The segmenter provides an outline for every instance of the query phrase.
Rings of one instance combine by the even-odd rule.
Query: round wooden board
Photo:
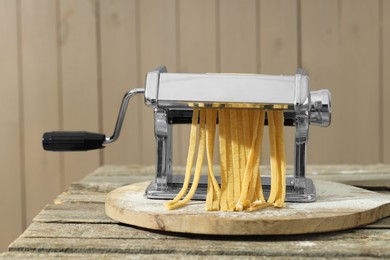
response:
[[[149,182],[138,183],[118,188],[107,195],[105,207],[107,215],[120,222],[150,229],[186,233],[221,235],[254,235],[299,234],[325,232],[348,229],[371,223],[375,221],[390,215],[390,196],[377,193],[343,184],[319,180],[314,182],[317,192],[317,201],[310,203],[287,203],[286,208],[268,208],[253,212],[209,212],[205,210],[204,201],[192,201],[185,207],[175,210],[166,210],[162,200],[149,200],[144,196],[144,192]]]

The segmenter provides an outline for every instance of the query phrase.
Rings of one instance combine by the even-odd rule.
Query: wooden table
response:
[[[347,257],[357,259],[384,258],[390,259],[390,217],[369,225],[351,230],[345,231],[321,234],[282,236],[211,236],[167,233],[152,231],[120,224],[106,216],[104,210],[104,204],[106,193],[118,187],[132,183],[150,180],[154,177],[154,167],[126,166],[103,166],[79,182],[71,184],[69,188],[55,199],[53,204],[47,205],[34,219],[32,224],[20,237],[9,246],[10,251],[0,254],[0,258],[39,258],[44,257],[83,258],[87,259],[98,258],[108,259],[113,258],[123,258],[140,259],[152,257],[159,259],[164,258],[214,258],[235,259],[239,256],[247,258],[263,256],[267,257],[321,259]],[[318,179],[335,181],[362,187],[382,193],[390,193],[390,165],[370,165],[366,166],[352,165],[339,165],[335,166],[308,166],[309,177]],[[289,166],[288,173],[293,170]]]

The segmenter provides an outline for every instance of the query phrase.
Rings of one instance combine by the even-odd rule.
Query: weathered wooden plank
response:
[[[134,254],[114,254],[116,253],[92,254],[68,253],[57,253],[49,252],[51,253],[28,252],[9,252],[5,253],[0,253],[0,259],[55,259],[103,259],[101,260],[110,259],[130,259],[134,260],[143,259],[189,259],[187,260],[209,259],[213,260],[216,259],[240,259],[240,256],[212,255],[203,256],[201,255],[175,254]],[[283,260],[284,259],[292,259],[289,257],[273,257],[273,259]],[[369,260],[375,258],[362,258],[353,258],[356,260]],[[257,257],[245,256],[244,259],[257,259]],[[323,260],[330,258],[316,257],[316,259]],[[311,259],[309,258],[293,258],[298,260],[301,259]]]
[[[326,166],[312,165],[308,166],[308,176],[312,178],[333,181],[347,184],[364,188],[372,190],[384,191],[390,189],[390,173],[388,169],[388,165],[377,164],[379,165],[344,165]]]
[[[142,176],[132,175],[129,175],[125,176],[92,176],[85,180],[71,184],[70,188],[71,188],[75,185],[80,184],[88,185],[92,185],[96,183],[105,184],[126,183],[131,183],[138,182],[142,180],[149,180],[153,179],[154,176],[148,175]]]
[[[96,193],[92,192],[86,193],[73,194],[65,192],[63,192],[53,200],[55,204],[70,203],[96,203],[100,204],[105,203],[106,194],[104,193]]]
[[[54,204],[71,203],[105,203],[106,192],[107,193],[115,189],[131,183],[146,181],[151,181],[152,178],[139,177],[137,178],[126,178],[126,181],[122,182],[104,183],[73,183],[67,191],[63,192],[54,199]]]
[[[81,255],[100,254],[150,254],[168,256],[174,255],[191,254],[197,256],[210,256],[223,254],[230,256],[247,256],[310,257],[390,257],[389,253],[385,248],[390,239],[390,218],[357,229],[331,233],[293,236],[210,236],[156,232],[116,223],[105,215],[104,208],[105,193],[109,190],[104,188],[104,182],[121,185],[121,180],[133,181],[140,177],[145,178],[152,177],[154,167],[147,167],[143,169],[150,175],[136,177],[140,167],[114,166],[103,166],[79,183],[74,183],[69,190],[58,197],[56,205],[49,205],[35,218],[33,223],[20,238],[11,245],[10,251],[29,253],[34,252],[58,253],[63,252]],[[371,176],[376,178],[387,174],[385,165],[371,165],[363,167],[355,166],[320,167],[310,166],[310,171],[320,177],[335,177],[338,172],[348,180],[358,177]]]
[[[20,63],[18,59],[20,53],[20,49],[18,45],[20,35],[18,33],[18,18],[18,2],[11,0],[2,0],[0,3],[0,80],[1,87],[0,102],[0,117],[1,123],[0,132],[0,136],[5,137],[0,148],[0,164],[2,168],[0,187],[2,196],[0,196],[1,217],[0,228],[1,232],[0,239],[0,251],[5,250],[7,245],[20,234],[25,227],[24,203],[23,176],[22,146],[21,131],[23,127],[21,124],[21,114],[23,105],[20,99],[22,95],[20,86]],[[2,195],[7,193],[7,196]]]
[[[324,234],[320,236],[288,237],[267,237],[231,238],[225,237],[205,239],[203,236],[201,239],[186,236],[187,239],[128,239],[62,238],[21,238],[10,245],[9,251],[54,252],[91,253],[105,253],[144,254],[148,253],[155,254],[173,254],[210,255],[230,255],[263,256],[316,257],[316,256],[331,257],[390,257],[390,253],[387,249],[387,245],[390,240],[390,230],[365,230],[365,232],[361,232],[354,230],[349,237],[345,237],[341,240],[335,239],[338,234]]]
[[[385,174],[376,174],[354,175],[341,175],[337,174],[331,175],[308,175],[309,178],[325,180],[329,180],[342,183],[360,187],[365,188],[371,190],[379,190],[377,191],[386,190],[390,190],[390,181],[389,179],[390,175],[386,173]]]
[[[94,171],[84,178],[83,180],[87,180],[91,176],[111,176],[115,175],[119,176],[119,175],[123,176],[134,175],[154,175],[156,167],[153,165],[154,166],[148,165],[144,166],[138,165],[103,165],[94,170]]]
[[[76,239],[80,238],[91,239],[150,239],[172,240],[183,239],[185,238],[178,236],[169,236],[165,233],[159,232],[151,232],[145,229],[123,225],[114,224],[100,223],[99,225],[86,223],[33,223],[23,234],[22,238],[65,238]]]
[[[33,220],[34,222],[57,223],[93,223],[95,224],[102,223],[110,224],[119,222],[113,220],[106,215],[104,205],[95,203],[76,203],[72,204],[66,203],[61,204],[55,204],[47,205]]]
[[[97,177],[92,179],[88,182],[80,182],[72,183],[67,190],[67,194],[76,194],[92,192],[101,192],[106,193],[111,191],[116,188],[129,184],[134,183],[146,181],[150,181],[154,178],[150,176],[123,176],[119,177],[118,176],[114,177]]]
[[[105,212],[104,205],[96,203],[81,203],[67,203],[48,205],[35,217],[33,221],[36,222],[61,223],[118,223],[106,216]],[[390,228],[390,217],[389,217],[373,223],[363,227],[365,228]]]
[[[35,222],[23,233],[22,238],[72,238],[76,239],[80,238],[97,239],[151,239],[174,240],[190,239],[193,240],[205,240],[242,241],[251,241],[266,242],[270,240],[275,241],[302,241],[306,240],[315,241],[321,243],[327,241],[361,240],[361,237],[376,237],[382,234],[385,235],[384,240],[389,239],[390,231],[387,227],[379,229],[377,228],[362,228],[354,230],[348,230],[341,232],[325,233],[318,236],[318,234],[313,235],[279,236],[212,236],[174,233],[159,231],[161,232],[125,225],[119,225],[116,223],[99,223],[99,226],[94,223],[51,223]]]
[[[371,228],[386,229],[390,229],[390,217],[389,217],[382,219],[374,223],[368,225],[363,228]]]
[[[114,189],[124,185],[143,181],[152,180],[155,174],[155,166],[149,166],[145,167],[137,166],[123,166],[105,165],[96,169],[95,171],[84,178],[81,181],[72,183],[67,190],[67,194],[88,193],[89,191],[96,192],[104,192],[106,193]]]
[[[386,173],[390,174],[390,165],[382,164],[367,164],[363,165],[353,164],[349,164],[327,165],[311,165],[309,164],[307,168],[308,173],[328,174],[340,174],[338,175],[351,174],[356,175],[363,174],[361,175],[376,173]]]
[[[64,192],[57,196],[54,201],[55,204],[68,203],[77,203],[81,202],[92,203],[104,203],[106,194],[111,191],[122,186],[133,183],[147,181],[152,181],[153,177],[149,175],[143,176],[124,176],[118,176],[112,177],[106,176],[88,176],[86,179],[89,181],[84,181],[72,183],[68,189]]]

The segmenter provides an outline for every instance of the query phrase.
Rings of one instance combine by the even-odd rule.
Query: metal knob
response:
[[[310,116],[310,124],[326,127],[330,125],[331,121],[331,95],[329,91],[330,90],[324,89],[323,90],[313,91],[309,92],[311,93]]]

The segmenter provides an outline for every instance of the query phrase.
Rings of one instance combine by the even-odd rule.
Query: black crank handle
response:
[[[105,143],[106,139],[105,134],[87,132],[85,131],[53,131],[53,132],[45,132],[42,139],[42,143],[44,150],[51,151],[58,151],[62,152],[69,151],[85,151],[104,148],[103,144]]]
[[[104,148],[103,144],[108,144],[114,142],[119,137],[129,100],[136,94],[145,94],[145,89],[141,88],[137,88],[129,91],[124,95],[120,108],[116,124],[113,135],[107,139],[105,134],[87,132],[83,131],[57,131],[44,133],[42,140],[42,143],[44,150],[51,151],[57,151],[61,152],[70,151],[85,151]]]

